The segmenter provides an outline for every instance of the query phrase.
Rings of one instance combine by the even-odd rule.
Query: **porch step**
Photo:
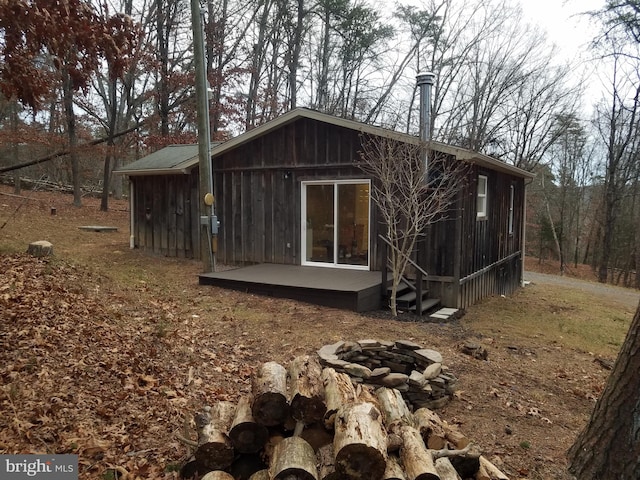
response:
[[[440,299],[432,298],[426,298],[422,300],[421,308],[422,312],[421,313],[423,314],[428,311],[440,305]],[[414,304],[410,309],[410,310],[415,312],[416,310],[416,305],[414,302]]]
[[[403,281],[401,281],[398,285],[396,296],[398,297],[407,293],[413,291],[407,283]],[[391,297],[392,290],[392,286],[390,284],[387,288],[387,298]]]
[[[415,290],[410,289],[405,293],[396,295],[396,303],[397,307],[404,309],[410,309],[416,302],[417,295]],[[426,291],[423,294],[423,300],[426,299]]]

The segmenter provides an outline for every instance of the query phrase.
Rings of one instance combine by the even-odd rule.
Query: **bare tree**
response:
[[[598,280],[603,283],[607,281],[615,228],[626,185],[633,177],[637,161],[637,147],[640,136],[638,121],[640,114],[640,65],[632,65],[628,71],[623,68],[630,58],[613,55],[613,72],[611,97],[609,105],[601,107],[598,113],[598,133],[606,149],[604,188],[604,208],[603,215],[601,253],[598,270]]]
[[[371,137],[363,139],[363,148],[359,165],[362,170],[373,177],[373,182],[371,195],[385,228],[385,236],[391,247],[389,266],[392,276],[390,307],[393,316],[397,316],[396,299],[398,288],[418,240],[424,237],[427,226],[445,218],[463,185],[465,166],[462,162],[453,162],[449,157],[429,149],[429,145],[422,145],[416,141],[410,143],[398,137]],[[424,148],[430,158],[428,173],[421,159]]]

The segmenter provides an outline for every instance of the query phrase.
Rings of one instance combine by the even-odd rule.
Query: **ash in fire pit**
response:
[[[401,392],[406,402],[415,409],[422,408],[437,409],[446,404],[455,390],[457,379],[443,364],[442,355],[437,351],[425,348],[411,341],[398,340],[394,342],[367,339],[355,342],[341,341],[331,345],[325,345],[318,352],[322,364],[349,375],[353,382],[370,384],[396,389]]]

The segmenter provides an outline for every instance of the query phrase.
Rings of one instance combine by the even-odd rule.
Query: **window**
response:
[[[509,203],[508,222],[508,234],[511,235],[514,233],[514,189],[515,191],[514,185],[510,185],[510,199]]]
[[[485,219],[487,216],[487,176],[483,175],[479,175],[477,185],[477,219]]]

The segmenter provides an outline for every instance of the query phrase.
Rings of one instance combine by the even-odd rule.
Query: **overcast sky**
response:
[[[532,22],[538,24],[547,31],[550,39],[560,47],[567,58],[573,58],[586,50],[586,46],[596,34],[595,28],[585,15],[579,15],[584,12],[601,9],[605,0],[520,0],[525,14]]]

